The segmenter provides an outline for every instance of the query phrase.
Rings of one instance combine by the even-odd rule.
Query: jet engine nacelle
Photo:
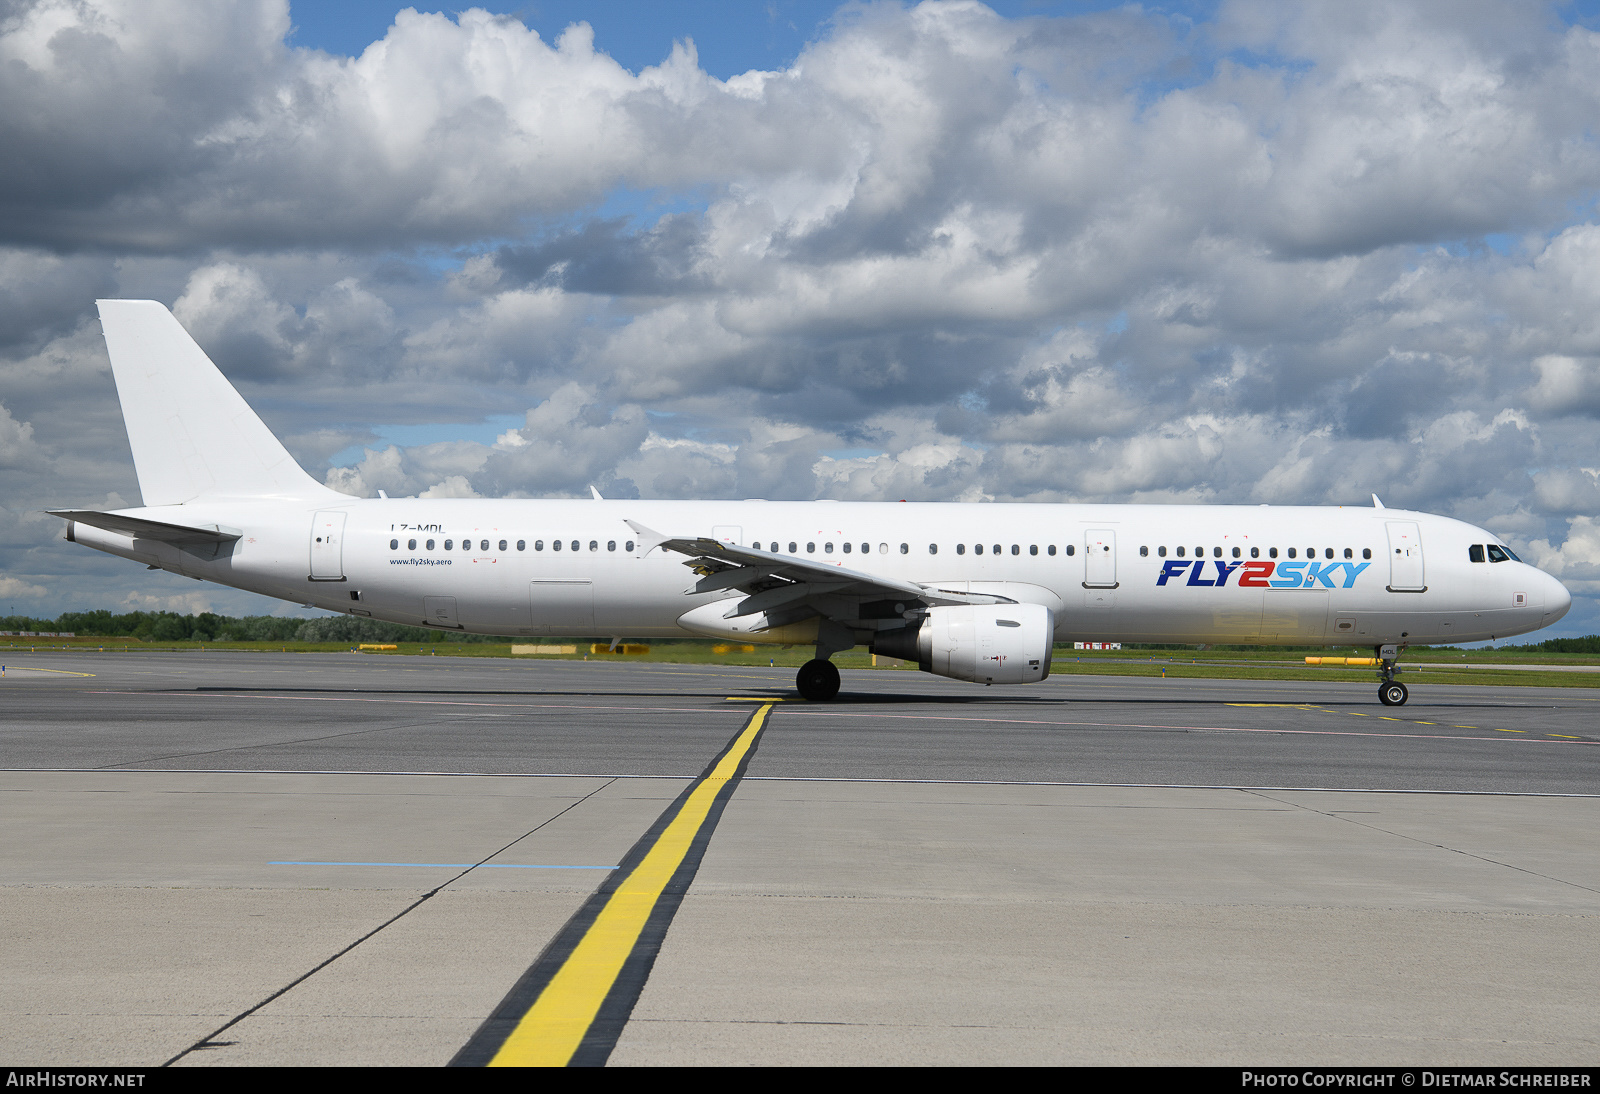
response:
[[[1037,603],[935,607],[929,610],[920,624],[878,633],[871,646],[873,653],[917,661],[923,671],[966,681],[990,684],[1034,683],[1047,677],[1050,669],[1054,622],[1051,610]]]

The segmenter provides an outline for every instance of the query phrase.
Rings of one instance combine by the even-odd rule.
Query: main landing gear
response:
[[[797,672],[796,685],[801,697],[809,701],[826,701],[834,698],[840,690],[840,676],[838,670],[830,661],[818,658],[806,662]]]
[[[1400,647],[1393,645],[1379,646],[1376,651],[1380,663],[1379,678],[1380,676],[1379,699],[1382,704],[1388,706],[1404,706],[1408,699],[1408,688],[1393,678],[1401,672],[1397,664]]]

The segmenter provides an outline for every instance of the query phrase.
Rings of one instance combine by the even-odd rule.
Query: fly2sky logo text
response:
[[[1307,560],[1278,562],[1270,561],[1237,561],[1209,560],[1197,560],[1170,560],[1163,563],[1156,586],[1181,585],[1192,587],[1224,587],[1237,572],[1235,586],[1247,588],[1352,588],[1358,575],[1370,566],[1370,562],[1329,561]]]

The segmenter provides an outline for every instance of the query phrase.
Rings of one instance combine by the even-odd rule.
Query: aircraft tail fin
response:
[[[308,476],[166,307],[148,300],[103,300],[97,301],[144,506],[179,504],[199,498],[319,498],[335,493]]]

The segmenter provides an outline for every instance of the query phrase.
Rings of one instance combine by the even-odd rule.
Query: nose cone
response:
[[[1571,594],[1558,579],[1540,572],[1545,584],[1544,593],[1544,612],[1540,626],[1549,626],[1563,618],[1571,608]]]

